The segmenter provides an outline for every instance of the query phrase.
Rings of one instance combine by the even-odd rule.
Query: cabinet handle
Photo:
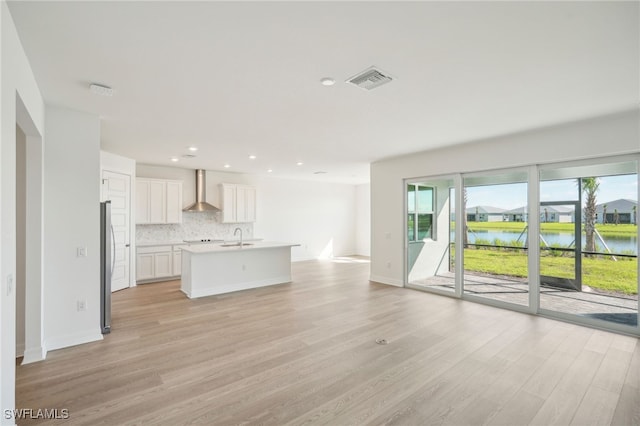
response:
[[[126,248],[130,247],[130,244],[125,244],[125,247],[128,247]]]

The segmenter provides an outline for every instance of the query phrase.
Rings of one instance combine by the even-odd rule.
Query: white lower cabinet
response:
[[[164,245],[160,246],[150,246],[138,247],[137,252],[136,281],[140,282],[146,282],[159,281],[176,278],[181,275],[181,251],[180,246]]]
[[[154,261],[154,253],[144,254],[138,253],[137,257],[136,270],[136,280],[146,280],[155,278]]]
[[[155,265],[154,266],[155,278],[159,278],[170,277],[173,275],[172,270],[172,252],[171,251],[167,252],[158,253],[154,254]]]

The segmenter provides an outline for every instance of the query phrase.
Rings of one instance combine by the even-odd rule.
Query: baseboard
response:
[[[292,257],[291,261],[292,263],[308,261],[312,260],[316,260],[319,258],[311,256],[306,256],[302,257]]]
[[[371,274],[373,275],[370,275],[370,281],[383,284],[388,285],[399,287],[404,287],[404,285],[403,281],[398,280],[388,277],[384,277],[375,275]]]
[[[98,327],[95,331],[91,332],[90,331],[60,336],[56,336],[45,340],[45,346],[48,351],[53,350],[60,349],[68,347],[100,340],[104,339]]]
[[[23,342],[16,344],[16,358],[24,356],[25,348],[25,343]]]
[[[46,359],[46,355],[47,351],[43,346],[37,346],[39,347],[32,348],[25,350],[23,359],[21,365],[24,365],[32,363],[41,361]]]

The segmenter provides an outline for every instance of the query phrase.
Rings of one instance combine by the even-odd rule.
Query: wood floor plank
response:
[[[619,395],[596,387],[590,387],[577,410],[570,424],[573,426],[606,425],[611,423],[619,397]]]
[[[69,420],[23,419],[19,426],[41,424],[88,425],[214,425],[247,424],[276,425],[324,424],[331,425],[364,424],[430,425],[435,424],[522,424],[545,425],[592,424],[640,424],[640,345],[638,339],[423,292],[368,282],[369,266],[365,258],[294,263],[292,283],[191,300],[179,292],[180,281],[144,285],[114,293],[112,333],[102,341],[49,352],[46,361],[17,367],[16,396],[18,408],[68,408]],[[377,338],[388,338],[389,345],[376,345]]]
[[[604,356],[603,354],[587,350],[583,350],[577,357],[566,373],[550,395],[546,398],[544,403],[529,424],[542,426],[553,425],[566,425],[570,423],[575,413],[591,384],[597,368],[600,364]]]

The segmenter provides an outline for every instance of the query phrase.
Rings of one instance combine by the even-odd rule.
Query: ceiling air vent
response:
[[[393,79],[389,74],[378,69],[372,66],[368,69],[354,76],[347,80],[347,82],[359,87],[367,90],[371,90],[393,80]]]

